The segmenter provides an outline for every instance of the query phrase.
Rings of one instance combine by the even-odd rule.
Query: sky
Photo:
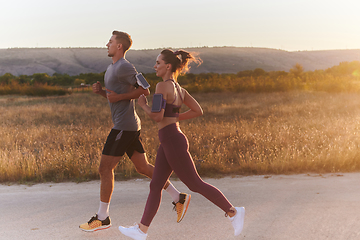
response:
[[[0,49],[12,48],[57,47],[63,48],[72,47],[105,47],[113,30],[125,31],[131,35],[133,40],[132,49],[152,49],[168,47],[172,48],[229,46],[244,47],[254,47],[280,49],[288,51],[301,51],[343,49],[360,49],[360,0],[215,0],[126,0],[53,0],[2,0],[0,4]]]

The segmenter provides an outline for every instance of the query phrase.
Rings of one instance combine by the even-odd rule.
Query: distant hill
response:
[[[289,71],[297,62],[303,66],[305,71],[310,71],[324,69],[337,65],[341,62],[348,61],[360,61],[360,49],[356,50],[338,50],[316,51],[306,51],[290,52],[282,50],[261,48],[223,47],[214,47],[212,48],[204,47],[202,48],[187,48],[186,50],[193,52],[197,52],[204,62],[201,66],[191,68],[191,73],[206,73],[210,72],[219,73],[235,73],[245,70],[252,70],[256,68],[261,68],[267,71]],[[62,74],[77,75],[81,73],[97,73],[105,71],[107,67],[111,62],[111,58],[107,57],[107,48],[15,48],[13,49],[0,49],[0,75],[10,73],[16,76],[21,75],[31,75],[35,73],[47,73],[51,75],[56,72]],[[153,72],[153,67],[155,60],[161,49],[153,49],[151,50],[131,50],[127,53],[126,57],[136,68],[140,72],[146,73]]]

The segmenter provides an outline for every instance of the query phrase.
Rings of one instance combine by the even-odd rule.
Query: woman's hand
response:
[[[138,101],[138,105],[143,108],[144,106],[148,105],[148,102],[146,96],[143,94],[139,96]]]
[[[203,111],[199,103],[185,90],[185,94],[183,103],[188,107],[191,108],[187,111],[179,114],[179,121],[184,120],[191,119],[203,115]]]

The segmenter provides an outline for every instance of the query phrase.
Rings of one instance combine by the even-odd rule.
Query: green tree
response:
[[[268,73],[264,70],[260,68],[257,68],[253,70],[253,72],[252,76],[257,77],[262,76],[266,76],[267,74]]]
[[[290,73],[294,75],[296,77],[301,77],[302,73],[303,75],[304,70],[302,65],[298,63],[297,63],[292,67],[294,68],[290,69]]]
[[[83,73],[76,76],[74,77],[77,78],[82,79],[84,80],[86,84],[92,84],[98,81],[102,83],[103,85],[104,77],[104,73]]]
[[[6,73],[2,76],[0,76],[0,84],[6,84],[6,85],[11,83],[13,79],[14,81],[15,77],[15,76],[10,73]]]
[[[24,84],[29,83],[31,82],[31,78],[27,75],[20,75],[20,76],[16,78],[17,82],[20,84]]]
[[[40,84],[50,83],[51,79],[49,75],[45,73],[36,73],[32,75],[32,79],[33,83],[42,83]]]
[[[73,85],[75,78],[70,76],[71,75],[65,74],[54,73],[53,76],[53,82],[57,85],[65,86],[69,86]]]

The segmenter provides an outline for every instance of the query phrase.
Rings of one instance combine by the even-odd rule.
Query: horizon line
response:
[[[283,51],[290,52],[297,52],[328,51],[350,50],[360,50],[360,48],[355,48],[351,49],[347,48],[323,49],[301,50],[287,50],[279,48],[260,47],[248,46],[238,47],[240,46],[203,46],[199,47],[165,47],[151,48],[133,49],[129,49],[129,51],[140,51],[149,50],[170,49],[191,49],[212,48],[244,48],[263,49],[267,49]],[[76,47],[70,46],[68,47],[15,47],[1,48],[0,46],[0,50],[22,49],[106,49],[106,47]]]

